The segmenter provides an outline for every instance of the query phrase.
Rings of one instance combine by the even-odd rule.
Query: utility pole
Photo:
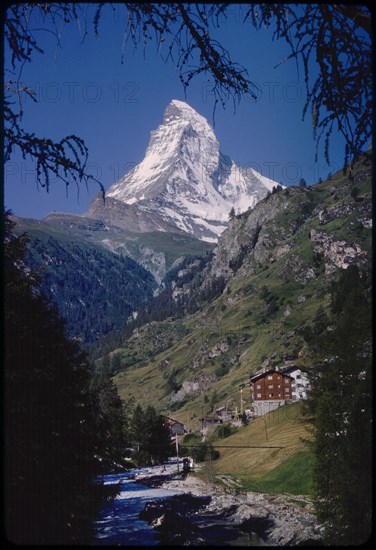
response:
[[[178,444],[178,436],[176,432],[175,437],[176,448],[177,464],[177,470],[179,473],[179,461]]]
[[[265,432],[266,440],[268,441],[267,423],[266,422],[266,414],[264,410],[264,422]]]

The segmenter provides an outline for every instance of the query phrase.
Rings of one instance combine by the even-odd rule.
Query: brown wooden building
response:
[[[288,401],[292,401],[292,386],[293,378],[289,375],[276,368],[267,370],[264,372],[258,373],[250,378],[252,399],[252,406],[253,410],[258,417],[284,404]]]
[[[252,385],[253,395],[252,401],[261,400],[273,400],[278,399],[289,400],[292,398],[291,387],[293,378],[291,376],[276,369],[270,369],[264,372],[254,375],[250,380]]]

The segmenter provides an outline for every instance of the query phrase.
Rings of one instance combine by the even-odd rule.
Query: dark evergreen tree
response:
[[[121,368],[121,355],[118,353],[114,353],[111,357],[111,371],[114,373],[118,372]]]
[[[263,300],[267,301],[268,297],[270,296],[270,292],[267,286],[265,285],[263,285],[260,290],[260,296]]]
[[[101,463],[106,472],[117,471],[119,468],[124,469],[128,467],[127,461],[124,461],[125,453],[125,449],[128,444],[126,428],[127,424],[125,413],[125,408],[119,396],[116,386],[112,381],[108,371],[104,370],[94,377],[90,385],[91,392],[96,405],[97,413],[95,419],[98,434],[100,434],[100,440],[98,444],[101,448]]]
[[[135,459],[138,466],[142,466],[148,464],[148,454],[145,449],[146,436],[145,429],[144,416],[144,412],[140,404],[137,404],[133,412],[129,431],[131,444],[135,451]]]
[[[243,425],[245,426],[249,424],[249,421],[247,416],[245,412],[246,411],[243,411],[241,419]]]
[[[99,459],[103,450],[95,423],[95,404],[89,391],[90,367],[78,344],[66,338],[63,323],[38,290],[38,278],[26,268],[23,257],[26,240],[24,236],[15,239],[12,235],[13,224],[7,214],[5,222],[4,265],[5,286],[4,305],[5,316],[4,427],[5,524],[7,536],[11,542],[18,544],[71,544],[86,543],[90,540],[92,525],[102,494],[96,478],[103,470]]]
[[[149,454],[149,459],[152,464],[156,463],[160,464],[166,462],[171,453],[171,440],[170,431],[162,416],[157,414],[154,408],[149,405],[145,411],[144,420],[145,425],[144,432],[146,437],[145,442],[145,446]]]
[[[129,440],[134,450],[134,458],[138,466],[164,463],[171,454],[171,441],[170,432],[163,416],[157,414],[155,408],[149,405],[144,411],[140,404],[137,404],[133,411],[129,425]]]
[[[267,315],[269,316],[273,316],[278,312],[279,308],[276,298],[273,294],[268,304],[267,311]]]
[[[328,317],[322,305],[320,305],[317,311],[313,320],[313,332],[316,338],[326,331],[328,329],[330,322]]]
[[[353,187],[351,191],[351,196],[355,201],[357,200],[360,193],[360,189],[357,187]]]
[[[357,267],[353,266],[344,272],[334,287],[331,305],[333,330],[324,332],[316,336],[315,345],[317,352],[318,365],[312,373],[312,389],[308,403],[308,411],[313,423],[315,464],[314,469],[315,504],[319,520],[326,525],[326,543],[333,545],[359,545],[365,543],[371,535],[372,521],[372,356],[371,348],[372,336],[371,318],[370,281],[365,274],[361,277]]]

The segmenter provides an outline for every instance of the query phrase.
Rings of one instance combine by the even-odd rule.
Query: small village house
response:
[[[283,404],[290,403],[294,401],[307,398],[307,391],[309,387],[309,379],[306,371],[300,367],[292,365],[281,368],[277,367],[261,371],[250,377],[252,405],[253,413],[257,416],[261,416],[276,409]]]
[[[165,417],[165,421],[168,426],[169,427],[171,436],[182,435],[183,435],[189,432],[188,431],[184,425],[184,424],[170,417]]]
[[[210,426],[222,424],[223,422],[223,418],[216,412],[212,412],[204,418],[204,422],[206,426]]]
[[[215,412],[222,421],[225,422],[229,421],[232,419],[232,415],[231,410],[230,410],[225,406],[223,406],[215,410]]]

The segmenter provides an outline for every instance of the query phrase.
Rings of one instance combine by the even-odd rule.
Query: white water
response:
[[[116,498],[108,503],[102,508],[100,517],[95,524],[96,532],[96,539],[93,545],[138,546],[149,546],[158,545],[156,538],[157,533],[153,527],[149,526],[147,522],[139,519],[139,512],[144,509],[147,502],[162,498],[167,498],[179,493],[174,491],[143,486],[130,477],[152,473],[156,475],[162,473],[162,467],[154,467],[150,468],[140,468],[118,474],[107,475],[102,477],[104,484],[119,484],[120,491]],[[176,471],[176,465],[166,465],[166,473]]]

